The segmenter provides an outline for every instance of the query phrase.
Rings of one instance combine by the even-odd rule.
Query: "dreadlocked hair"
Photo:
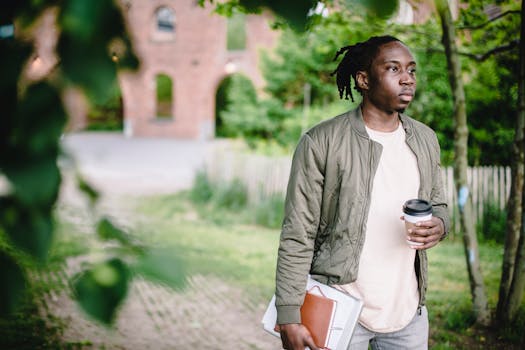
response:
[[[344,47],[337,51],[334,61],[338,59],[341,54],[346,53],[335,70],[331,74],[331,76],[336,75],[336,81],[340,97],[342,100],[344,94],[346,99],[351,98],[352,102],[354,102],[354,100],[351,89],[351,76],[354,81],[355,90],[362,94],[361,90],[358,86],[356,79],[356,75],[358,71],[369,71],[373,60],[376,56],[379,50],[379,47],[387,43],[400,40],[392,36],[376,36],[370,38],[366,41],[357,43],[354,45]]]

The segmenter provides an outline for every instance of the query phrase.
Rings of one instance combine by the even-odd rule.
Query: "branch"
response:
[[[480,29],[493,22],[510,14],[520,14],[520,10],[509,10],[500,14],[485,22],[478,25],[470,26],[458,26],[457,29],[460,30],[475,30]]]
[[[519,45],[519,39],[516,39],[512,41],[505,45],[499,46],[492,49],[482,54],[463,53],[459,52],[457,53],[459,54],[473,59],[479,62],[481,62],[489,58],[489,57],[498,53],[509,51]]]
[[[500,46],[494,48],[482,54],[477,54],[465,52],[458,52],[459,55],[467,57],[475,60],[481,62],[487,59],[491,56],[499,53],[509,51],[519,45],[519,39],[515,39],[507,44]],[[429,53],[445,53],[444,50],[437,49],[433,48],[430,48],[426,51]]]

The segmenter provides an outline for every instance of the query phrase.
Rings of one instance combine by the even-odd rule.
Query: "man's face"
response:
[[[380,46],[378,53],[371,65],[370,70],[366,75],[367,79],[367,85],[364,90],[367,98],[378,108],[389,113],[398,112],[403,112],[412,100],[414,96],[416,88],[416,79],[415,75],[416,65],[414,58],[407,47],[399,42],[395,41]]]

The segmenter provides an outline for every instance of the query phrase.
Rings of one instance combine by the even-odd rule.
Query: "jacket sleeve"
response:
[[[277,324],[301,323],[300,310],[304,298],[308,274],[311,266],[314,248],[314,243],[319,224],[322,193],[324,181],[324,158],[310,135],[306,134],[300,140],[293,157],[285,204],[285,212],[280,239],[276,272],[276,296]]]
[[[448,211],[448,207],[446,202],[446,198],[443,185],[442,177],[442,173],[440,161],[440,148],[439,143],[436,136],[434,135],[435,148],[437,154],[435,159],[432,165],[432,185],[431,200],[433,208],[433,215],[440,218],[443,221],[445,232],[444,236],[441,238],[443,239],[447,236],[450,228],[450,221]]]

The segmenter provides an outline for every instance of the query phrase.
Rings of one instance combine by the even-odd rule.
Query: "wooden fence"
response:
[[[511,171],[509,167],[483,166],[481,167],[469,167],[467,173],[468,182],[470,194],[473,206],[473,212],[472,212],[474,223],[482,219],[484,211],[488,205],[493,205],[501,210],[505,210],[511,186]],[[454,232],[459,231],[459,211],[457,205],[457,194],[455,187],[452,167],[443,168],[442,174],[445,189]]]
[[[274,194],[281,195],[285,193],[291,165],[291,157],[272,157],[260,155],[245,154],[219,149],[206,162],[206,172],[212,181],[225,182],[235,179],[241,180],[247,187],[249,200],[255,202],[266,196]],[[469,167],[468,172],[468,180],[473,207],[473,214],[475,222],[482,218],[484,209],[487,204],[496,205],[500,210],[505,208],[510,190],[511,176],[509,167],[490,167]],[[459,217],[456,202],[456,192],[453,177],[453,170],[450,166],[442,170],[442,176],[453,226],[453,232],[457,232],[459,225]]]

